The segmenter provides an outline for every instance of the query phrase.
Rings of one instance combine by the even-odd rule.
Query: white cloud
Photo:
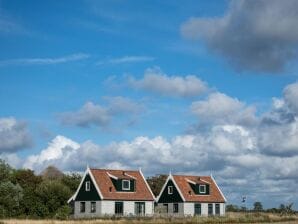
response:
[[[140,89],[152,92],[158,94],[167,96],[180,97],[188,97],[197,96],[202,94],[208,90],[207,86],[205,82],[204,82],[194,75],[180,76],[169,76],[165,74],[158,68],[148,69],[146,70],[142,79],[138,80],[132,77],[129,78],[129,83],[132,87],[136,89]]]
[[[33,169],[39,169],[42,167],[44,168],[51,164],[52,161],[55,161],[60,160],[61,164],[63,164],[63,162],[67,161],[68,157],[76,151],[80,146],[79,144],[63,136],[56,136],[49,144],[47,148],[43,150],[38,154],[36,155],[32,155],[27,158],[24,164],[25,169],[26,168]]]
[[[298,82],[291,84],[287,86],[284,90],[284,97],[285,101],[289,107],[294,113],[298,114]]]
[[[109,64],[120,64],[133,63],[146,62],[155,60],[155,58],[154,57],[146,56],[123,56],[125,57],[115,58],[114,58],[97,62],[98,65]]]
[[[11,153],[31,146],[32,142],[32,140],[28,130],[27,127],[26,123],[22,121],[19,121],[12,117],[6,117],[4,118],[0,118],[0,153],[3,152],[7,152]]]
[[[19,65],[47,65],[58,64],[76,61],[82,60],[86,59],[90,57],[88,54],[80,53],[76,53],[78,54],[73,54],[55,58],[28,58],[12,59],[4,60],[0,61],[0,66]]]
[[[232,123],[233,124],[252,124],[256,122],[255,113],[255,108],[252,106],[247,106],[242,102],[235,98],[232,98],[222,93],[216,92],[210,94],[206,100],[197,101],[192,103],[191,108],[192,112],[199,117],[200,122],[205,123],[211,123],[228,124]]]
[[[107,105],[105,106],[95,104],[92,102],[88,102],[83,105],[78,111],[70,112],[66,112],[59,115],[59,117],[62,123],[68,125],[74,125],[82,127],[88,127],[92,125],[102,127],[106,127],[113,121],[120,117],[120,115],[127,115],[131,120],[135,120],[138,113],[142,111],[143,107],[141,104],[135,102],[131,99],[119,96],[114,97],[103,97],[107,101]]]

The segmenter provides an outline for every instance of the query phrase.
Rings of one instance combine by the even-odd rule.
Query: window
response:
[[[90,191],[90,181],[86,181],[85,185],[85,189],[86,191]]]
[[[83,213],[85,212],[85,202],[80,202],[80,212]]]
[[[220,204],[215,204],[215,213],[216,215],[220,215]]]
[[[164,210],[167,214],[168,212],[168,204],[163,204]]]
[[[206,193],[206,185],[200,185],[199,188],[199,192],[202,193]]]
[[[201,215],[201,204],[199,203],[197,203],[193,206],[195,206],[195,215]]]
[[[91,210],[90,208],[91,213],[95,213],[96,211],[96,202],[91,202]]]
[[[115,202],[115,214],[118,215],[123,215],[123,202]]]
[[[145,215],[145,202],[135,202],[135,214],[138,215]]]
[[[173,194],[173,186],[168,186],[168,194]]]
[[[178,213],[179,211],[179,207],[178,203],[174,203],[173,206],[173,213]]]
[[[125,190],[130,190],[130,181],[128,180],[122,180],[122,189]]]
[[[208,204],[208,215],[213,215],[213,204]]]

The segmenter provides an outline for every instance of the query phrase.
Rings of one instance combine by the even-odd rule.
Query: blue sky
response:
[[[241,195],[248,194],[248,201],[262,200],[266,207],[277,206],[281,203],[295,202],[297,207],[297,171],[298,153],[297,102],[298,93],[296,57],[298,44],[298,35],[295,31],[298,8],[296,1],[287,0],[282,6],[277,0],[270,5],[264,1],[183,1],[183,7],[181,1],[71,1],[40,1],[8,1],[0,0],[0,132],[0,156],[14,166],[34,169],[38,172],[48,165],[53,164],[66,171],[82,171],[88,164],[99,167],[136,169],[141,166],[148,175],[172,171],[177,173],[214,174],[230,202],[239,204]],[[270,161],[275,161],[276,174],[272,175]],[[268,197],[264,196],[264,188],[269,189]],[[282,163],[290,164],[285,168],[280,167]],[[288,10],[293,13],[283,15]]]

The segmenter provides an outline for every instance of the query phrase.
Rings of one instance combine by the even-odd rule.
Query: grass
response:
[[[227,213],[227,215],[223,217],[183,217],[185,218],[177,217],[173,217],[163,218],[159,217],[133,218],[109,218],[82,220],[43,220],[21,219],[8,219],[0,221],[0,224],[82,224],[132,224],[166,224],[170,223],[179,224],[204,224],[227,223],[272,223],[289,224],[298,223],[298,215],[286,216],[280,216],[279,214],[265,213]]]

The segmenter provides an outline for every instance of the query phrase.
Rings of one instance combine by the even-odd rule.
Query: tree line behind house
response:
[[[67,205],[67,201],[73,194],[76,190],[81,180],[82,176],[78,173],[64,174],[56,168],[51,165],[38,175],[29,169],[14,169],[3,160],[0,159],[0,218],[14,217],[35,218],[67,218],[71,212],[71,208]],[[148,183],[151,188],[153,193],[157,196],[166,180],[167,176],[162,174],[147,178]],[[293,214],[292,204],[286,205],[281,204],[279,208],[266,209],[266,211],[271,212],[285,214]],[[227,205],[225,210],[235,212],[247,210],[245,208],[234,205]],[[261,202],[255,202],[253,211],[265,211],[262,206]]]

